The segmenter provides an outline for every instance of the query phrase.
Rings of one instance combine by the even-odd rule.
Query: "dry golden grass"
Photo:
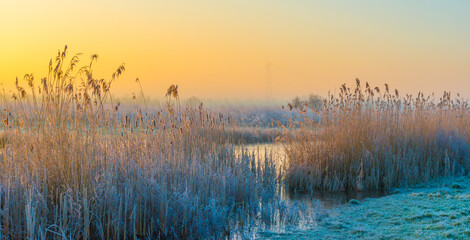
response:
[[[286,179],[290,189],[300,191],[307,190],[312,191],[316,189],[331,191],[358,190],[378,190],[422,182],[438,176],[468,174],[470,169],[470,122],[469,103],[459,96],[453,99],[447,91],[437,102],[432,96],[426,97],[421,93],[415,98],[410,95],[401,98],[397,90],[392,93],[387,84],[383,92],[378,88],[373,89],[367,84],[363,89],[358,79],[356,87],[352,89],[342,86],[339,96],[330,96],[325,100],[323,109],[317,113],[320,117],[320,121],[314,121],[305,115],[304,119],[297,122],[292,121],[291,128],[300,128],[295,131],[295,136],[285,136],[284,141],[288,158],[288,163]]]
[[[110,90],[112,85],[125,70],[124,65],[120,65],[110,80],[94,79],[92,67],[98,56],[93,55],[89,64],[77,69],[78,55],[72,57],[70,64],[66,64],[67,49],[63,49],[50,64],[48,77],[41,79],[39,86],[31,73],[24,78],[29,88],[23,88],[17,79],[15,92],[9,97],[3,94],[2,129],[0,160],[0,238],[15,239],[189,239],[223,238],[230,235],[234,225],[242,226],[254,220],[256,215],[268,205],[274,210],[276,203],[276,171],[273,163],[268,159],[260,166],[249,153],[236,156],[232,146],[224,144],[233,141],[232,131],[224,130],[235,126],[222,114],[212,112],[203,108],[175,110],[170,105],[152,112],[143,112],[139,106],[122,112],[120,103],[114,102]],[[177,99],[176,87],[172,88],[171,96]],[[265,220],[273,220],[272,215]]]

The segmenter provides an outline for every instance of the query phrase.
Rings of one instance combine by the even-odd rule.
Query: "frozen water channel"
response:
[[[324,206],[328,208],[333,208],[348,202],[352,199],[361,200],[368,198],[375,198],[385,196],[386,192],[351,192],[329,193],[317,191],[312,194],[301,193],[297,192],[290,192],[282,188],[284,190],[280,192],[281,197],[286,200],[294,200],[303,201],[307,203],[310,201],[315,201],[319,200],[322,204]],[[257,161],[264,161],[265,155],[272,156],[278,172],[279,170],[283,171],[287,163],[285,148],[280,144],[272,143],[267,144],[253,144],[241,146],[237,146],[235,149],[237,154],[241,154],[242,148],[249,153],[254,155]]]

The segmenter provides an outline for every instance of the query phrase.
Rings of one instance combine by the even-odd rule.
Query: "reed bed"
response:
[[[125,112],[121,110],[121,104],[112,99],[110,88],[126,68],[120,65],[110,80],[94,79],[92,68],[99,56],[93,55],[89,64],[78,69],[79,55],[74,56],[66,63],[67,51],[66,47],[50,63],[48,76],[37,82],[31,73],[24,77],[25,88],[17,79],[15,92],[9,96],[3,93],[2,110],[2,132],[0,156],[0,238],[15,239],[217,239],[233,237],[233,230],[259,220],[266,224],[282,221],[282,216],[290,216],[285,204],[276,197],[278,177],[272,158],[266,157],[262,163],[255,160],[252,154],[245,152],[237,156],[231,144],[232,139],[230,130],[231,122],[225,115],[202,108],[185,108],[178,105],[177,93],[171,92],[166,106],[154,112],[147,112],[142,105]]]
[[[290,124],[285,127],[293,130],[294,136],[286,135],[281,140],[284,144],[288,159],[285,180],[290,190],[299,191],[351,191],[386,190],[392,187],[397,187],[424,182],[436,177],[456,175],[468,175],[470,168],[470,114],[468,101],[457,95],[453,98],[449,92],[445,92],[438,100],[433,95],[427,96],[420,92],[415,98],[410,94],[400,95],[398,90],[391,91],[386,83],[385,89],[373,88],[367,83],[364,88],[357,78],[355,87],[350,88],[345,85],[341,86],[339,96],[329,95],[320,111],[316,112],[317,118],[312,118],[306,115],[299,119],[291,119]]]

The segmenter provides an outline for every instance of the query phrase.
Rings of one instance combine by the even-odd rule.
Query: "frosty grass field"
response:
[[[328,210],[323,218],[314,224],[298,226],[288,226],[280,230],[259,232],[256,238],[262,239],[466,239],[470,238],[470,181],[467,177],[454,179],[441,179],[409,188],[395,189],[394,193],[385,197],[367,199],[363,201],[356,201]]]

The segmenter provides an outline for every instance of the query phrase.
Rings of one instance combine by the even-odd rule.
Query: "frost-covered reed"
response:
[[[323,109],[317,112],[320,120],[306,116],[299,119],[293,119],[288,127],[294,130],[294,136],[286,135],[283,139],[288,157],[288,164],[285,178],[291,190],[304,191],[325,190],[330,191],[361,190],[378,190],[424,182],[439,176],[454,175],[468,175],[470,168],[470,114],[468,101],[458,95],[453,99],[448,91],[437,100],[433,95],[425,96],[421,93],[414,97],[407,94],[402,97],[397,90],[391,91],[386,83],[385,89],[371,88],[367,82],[364,88],[357,79],[356,86],[352,88],[342,85],[338,96],[331,95],[325,100]]]
[[[73,56],[70,63],[66,64],[67,49],[59,52],[56,58],[50,62],[48,76],[37,82],[32,74],[25,76],[26,89],[17,79],[15,92],[11,96],[3,95],[1,118],[2,122],[2,134],[0,145],[0,238],[18,239],[218,239],[231,236],[233,229],[254,222],[262,214],[261,220],[267,224],[287,214],[284,205],[276,198],[277,172],[271,157],[260,162],[247,152],[236,156],[231,143],[231,121],[222,114],[212,112],[202,107],[196,108],[176,107],[174,103],[149,113],[139,106],[131,111],[121,111],[121,104],[113,100],[110,89],[125,69],[123,64],[118,68],[110,80],[95,79],[91,68],[99,56],[93,55],[89,64],[77,69],[79,55]]]

